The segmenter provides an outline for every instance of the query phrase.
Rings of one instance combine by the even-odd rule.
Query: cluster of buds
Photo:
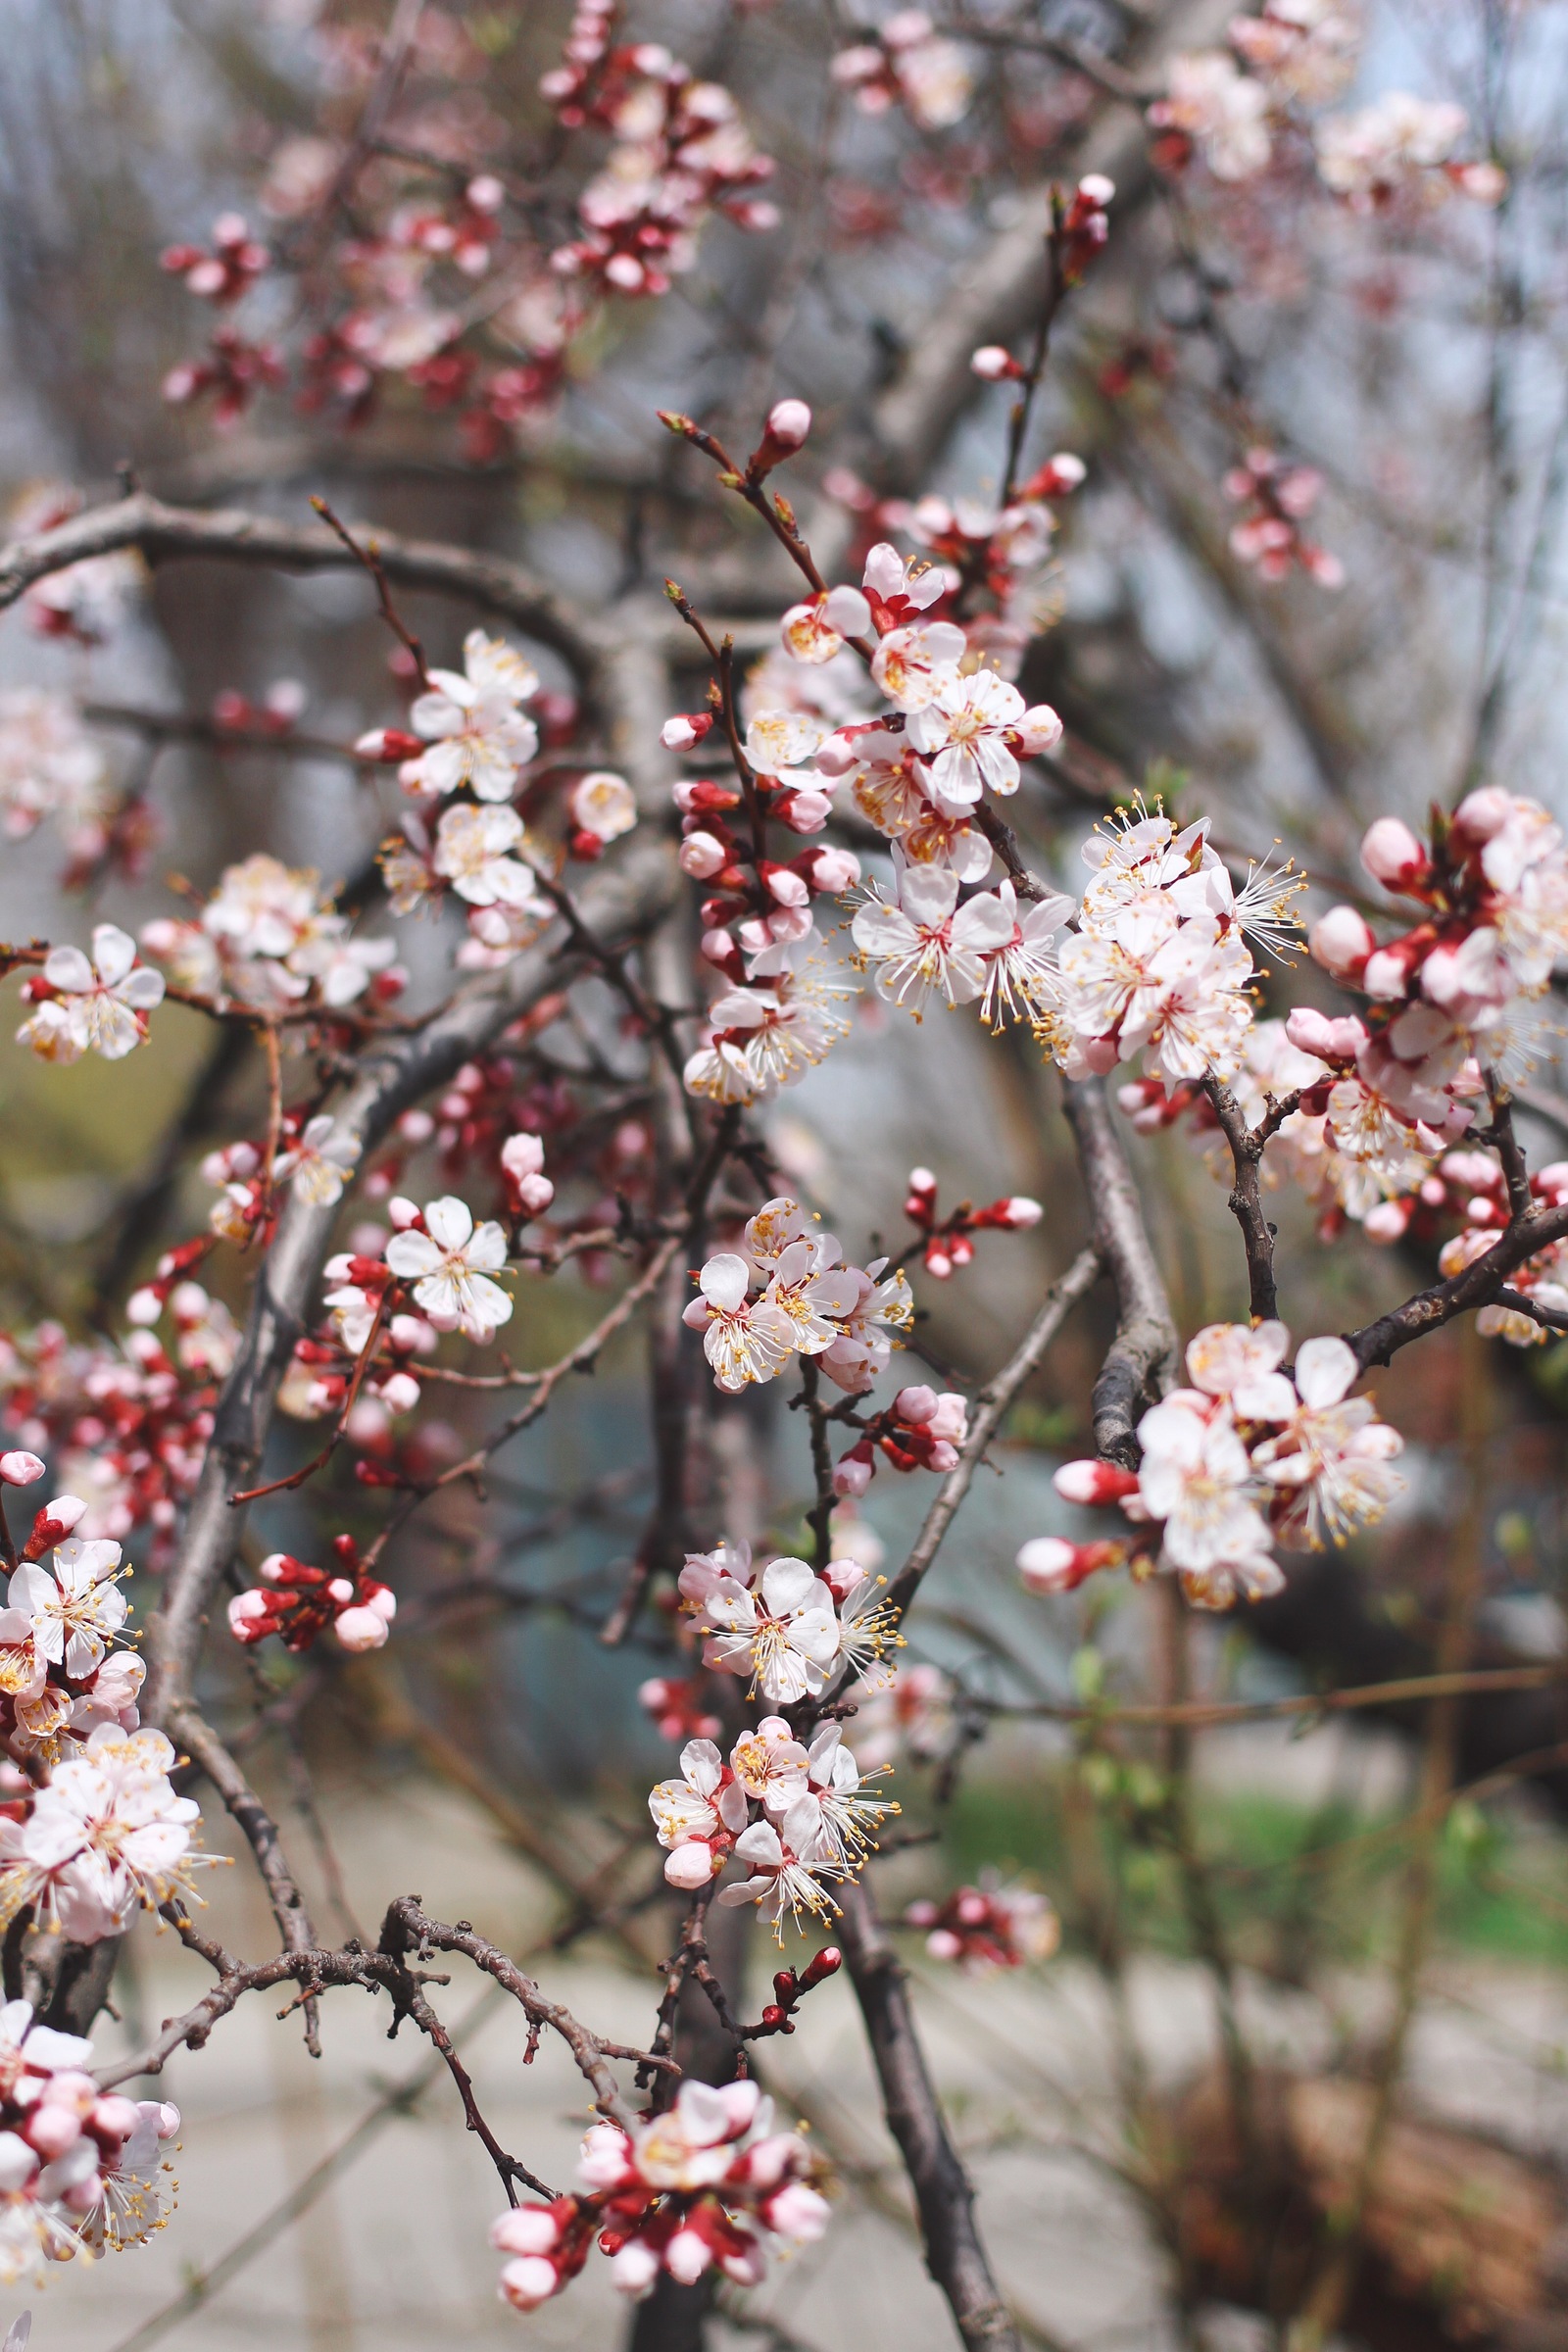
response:
[[[499,217],[505,201],[505,189],[499,177],[489,172],[475,174],[450,203],[433,202],[427,194],[396,209],[387,226],[389,246],[449,262],[466,276],[479,277],[488,270],[500,229]],[[417,363],[410,371],[411,380],[421,380],[421,368]]]
[[[0,2194],[5,2204],[5,2230],[0,2236],[0,2283],[41,2278],[45,2263],[68,2259],[81,2247],[89,2252],[137,2244],[162,2226],[173,2199],[161,2150],[179,2131],[179,2110],[167,2102],[137,2102],[100,2089],[88,2071],[92,2042],[34,2023],[31,2004],[19,1999],[0,2008]]]
[[[927,1952],[937,1960],[957,1964],[969,1974],[984,1975],[1051,1957],[1059,1946],[1061,1924],[1047,1896],[1020,1886],[964,1886],[938,1903],[928,1898],[911,1902],[903,1914],[906,1925],[924,1932]]]
[[[1300,525],[1319,501],[1324,485],[1322,473],[1310,466],[1286,465],[1271,449],[1257,447],[1248,450],[1244,463],[1225,473],[1222,486],[1227,499],[1248,509],[1228,535],[1232,553],[1244,564],[1255,566],[1261,579],[1279,582],[1296,566],[1326,588],[1337,589],[1345,583],[1344,566],[1337,557],[1303,536]]]
[[[947,1279],[956,1270],[971,1262],[973,1254],[972,1233],[987,1230],[1026,1231],[1039,1223],[1043,1213],[1041,1203],[1025,1196],[1006,1196],[978,1210],[965,1200],[944,1218],[938,1218],[938,1179],[924,1166],[909,1171],[903,1211],[924,1236],[923,1262],[927,1271],[939,1280]]]
[[[609,131],[614,143],[609,164],[584,188],[577,205],[578,235],[549,256],[557,275],[631,296],[662,296],[695,259],[697,239],[706,217],[717,210],[742,229],[766,230],[778,224],[777,209],[755,193],[775,172],[772,159],[757,151],[727,88],[699,78],[660,44],[648,42],[612,47],[609,36],[613,8],[581,0],[567,46],[567,63],[543,77],[540,90],[565,124],[596,123]]]
[[[775,1999],[763,2007],[754,2038],[779,2034],[788,2035],[794,2033],[794,2013],[805,1994],[839,1971],[843,1956],[838,1947],[829,1945],[819,1950],[802,1972],[787,1967],[775,1972],[772,1981]]]
[[[1528,1068],[1536,1001],[1568,950],[1568,843],[1541,804],[1494,786],[1468,794],[1451,816],[1436,810],[1424,841],[1398,818],[1379,818],[1367,832],[1360,853],[1367,871],[1392,894],[1415,902],[1421,916],[1399,936],[1382,944],[1359,909],[1339,906],[1319,919],[1308,936],[1312,955],[1343,986],[1359,990],[1371,1003],[1358,1016],[1332,1019],[1305,1007],[1292,1013],[1286,1027],[1291,1048],[1318,1062],[1328,1075],[1320,1105],[1324,1144],[1366,1178],[1372,1194],[1394,1200],[1417,1190],[1431,1166],[1469,1128],[1489,1071]]]
[[[960,1393],[938,1393],[921,1383],[901,1388],[889,1408],[867,1420],[856,1445],[841,1457],[834,1470],[834,1493],[852,1498],[863,1494],[872,1479],[878,1450],[900,1472],[926,1469],[944,1475],[956,1467],[967,1434],[967,1405]]]
[[[902,104],[916,126],[926,131],[952,127],[967,113],[973,93],[973,77],[961,47],[935,32],[928,17],[918,10],[899,10],[877,26],[875,38],[841,49],[833,59],[832,76],[840,86],[852,90],[858,110],[877,117]]]
[[[1376,1523],[1404,1483],[1392,1464],[1403,1446],[1396,1430],[1378,1420],[1371,1399],[1349,1395],[1361,1372],[1353,1352],[1342,1339],[1325,1337],[1304,1342],[1289,1374],[1282,1367],[1291,1344],[1286,1327],[1274,1321],[1256,1326],[1213,1325],[1198,1333],[1186,1351],[1190,1382],[1144,1414],[1137,1433],[1143,1458],[1136,1473],[1104,1460],[1074,1460],[1056,1471],[1054,1485],[1063,1499],[1083,1507],[1118,1507],[1133,1529],[1127,1538],[1082,1544],[1052,1536],[1026,1542],[1016,1559],[1028,1589],[1045,1594],[1069,1592],[1102,1569],[1128,1564],[1136,1577],[1174,1572],[1194,1606],[1224,1610],[1240,1595],[1256,1600],[1281,1591],[1284,1581],[1271,1546],[1302,1551],[1344,1543],[1356,1527]]]
[[[1102,174],[1094,173],[1083,176],[1064,205],[1059,205],[1052,238],[1062,282],[1069,287],[1079,284],[1107,242],[1109,232],[1108,208],[1115,196],[1114,182]]]
[[[163,397],[171,406],[188,406],[209,395],[214,397],[214,420],[220,428],[234,424],[263,390],[280,388],[288,379],[282,354],[275,344],[251,342],[230,325],[217,328],[202,359],[178,364],[164,376]]]
[[[617,2123],[600,2123],[586,2134],[579,2172],[582,2190],[545,2205],[521,2205],[503,2215],[492,2228],[492,2244],[510,2257],[501,2274],[500,2296],[516,2310],[534,2311],[581,2271],[594,2241],[611,2259],[613,2281],[624,2294],[639,2298],[650,2292],[662,2271],[684,2284],[694,2284],[714,2267],[736,2282],[752,2286],[764,2277],[769,2244],[803,2244],[821,2236],[828,2217],[827,2201],[812,2184],[819,2170],[799,2134],[772,2132],[772,2106],[753,2081],[742,2080],[717,2088],[694,2082],[682,2082],[673,2107],[627,2130]]]
[[[358,1653],[384,1645],[397,1605],[395,1593],[367,1573],[354,1539],[345,1533],[332,1540],[339,1564],[336,1570],[315,1567],[280,1551],[269,1555],[260,1566],[261,1585],[237,1593],[228,1604],[228,1627],[237,1641],[249,1647],[274,1634],[296,1654],[311,1648],[319,1634],[330,1626],[343,1648]]]
[[[662,1737],[669,1740],[715,1740],[722,1728],[720,1718],[705,1704],[703,1679],[696,1675],[684,1678],[653,1677],[639,1686],[638,1698]]]
[[[165,249],[160,258],[163,270],[181,277],[188,293],[222,307],[236,302],[269,267],[270,257],[267,246],[251,236],[246,220],[238,214],[224,213],[213,224],[211,250],[189,244],[175,244]]]
[[[199,1286],[177,1279],[142,1288],[127,1306],[134,1322],[156,1319],[167,1298],[175,1331],[169,1348],[147,1328],[133,1328],[120,1345],[73,1342],[58,1323],[46,1322],[27,1332],[0,1337],[0,1412],[24,1446],[54,1453],[66,1479],[85,1495],[83,1533],[123,1539],[139,1525],[153,1530],[152,1565],[159,1566],[171,1545],[178,1512],[194,1489],[211,1435],[218,1386],[231,1365],[239,1335],[226,1308]]]

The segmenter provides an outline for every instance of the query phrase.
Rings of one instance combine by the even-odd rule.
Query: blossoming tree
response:
[[[917,1597],[974,1480],[1069,1320],[1109,1307],[1102,1358],[1074,1418],[1093,1450],[1055,1472],[1062,1516],[1017,1553],[1029,1594],[1145,1586],[1181,1648],[1190,1612],[1241,1612],[1287,1590],[1293,1561],[1375,1526],[1401,1490],[1401,1439],[1367,1379],[1456,1319],[1516,1349],[1568,1330],[1568,1170],[1515,1124],[1568,940],[1568,843],[1548,807],[1494,772],[1489,728],[1422,829],[1380,813],[1351,861],[1310,838],[1304,874],[1179,773],[1137,785],[1047,698],[1055,539],[1096,462],[1045,436],[1057,359],[1144,420],[1177,368],[1152,321],[1095,305],[1117,245],[1165,220],[1203,298],[1192,338],[1221,372],[1207,542],[1248,593],[1333,594],[1346,568],[1307,529],[1324,478],[1275,447],[1219,281],[1245,189],[1270,235],[1460,244],[1508,198],[1506,174],[1456,105],[1397,91],[1351,103],[1359,20],[1330,0],[1276,0],[1192,40],[1090,43],[1042,24],[896,13],[813,60],[839,215],[875,209],[878,156],[936,206],[944,173],[1025,188],[863,430],[788,368],[783,327],[810,265],[809,172],[790,170],[806,219],[777,273],[753,387],[657,414],[679,487],[662,589],[578,594],[498,547],[346,518],[336,494],[268,512],[151,492],[34,500],[0,558],[0,602],[86,659],[181,564],[362,577],[390,654],[353,724],[312,733],[300,690],[225,687],[209,710],[118,706],[30,684],[0,693],[0,804],[11,839],[62,831],[73,912],[60,934],[0,949],[21,992],[18,1049],[53,1066],[153,1054],[177,1004],[261,1079],[252,1113],[205,1132],[198,1099],[124,1219],[91,1335],[24,1316],[0,1340],[4,1549],[0,2277],[147,2234],[175,2111],[115,2087],[204,2042],[245,1995],[292,1985],[314,2049],[329,1991],[375,1990],[440,2053],[501,2180],[501,2294],[525,2313],[604,2255],[647,2344],[683,2342],[715,2280],[755,2285],[774,2253],[832,2228],[825,2162],[772,2117],[764,2043],[810,2028],[812,1989],[848,1970],[935,2277],[965,2344],[1015,2345],[868,1867],[896,1838],[898,1765],[956,1758],[984,1726],[950,1674],[917,1657]],[[456,481],[533,466],[627,315],[682,300],[706,235],[787,236],[774,167],[736,97],[606,0],[582,0],[533,93],[514,85],[462,9],[406,0],[315,23],[320,120],[270,142],[258,202],[163,252],[163,270],[213,322],[164,377],[163,399],[222,439],[286,412],[307,418],[325,482],[389,419],[417,430]],[[645,1875],[667,1883],[673,1927],[644,2044],[609,2039],[496,1945],[392,1886],[378,1941],[331,1947],[212,1697],[231,1655],[311,1658],[326,1704],[344,1660],[430,1639],[412,1544],[627,1330],[643,1331],[653,1373],[639,1531],[616,1592],[582,1600],[600,1642],[653,1650],[644,1703],[674,1756],[648,1799]],[[943,1211],[937,1176],[913,1168],[891,1248],[851,1193],[826,1231],[776,1112],[849,1038],[952,1021],[1053,1075],[1077,1156],[1051,1221],[1083,1237],[1002,1361],[959,1379],[923,1331],[938,1287],[1042,1226],[1043,1202],[1006,1191]],[[175,747],[352,771],[380,845],[346,891],[259,845],[136,920],[128,895],[158,864],[157,758]],[[498,2142],[428,1989],[430,1954],[461,1954],[570,2051],[594,2109],[575,2184],[553,2189]],[[1137,1135],[1222,1156],[1247,1313],[1179,1331],[1140,1193]],[[131,2058],[95,2067],[89,2037],[124,1934],[155,1912],[212,1968],[212,1987]],[[1327,1322],[1309,1271],[1283,1286],[1269,1209],[1294,1187],[1324,1232],[1434,1254],[1386,1312]],[[1039,1890],[991,1884],[919,1898],[906,1915],[937,1962],[989,1969],[1050,1955],[1057,1925]],[[276,1920],[276,1951],[244,1959],[203,1931],[199,1788],[233,1816]],[[758,1395],[800,1439],[799,1488],[736,1517],[722,1451]],[[1052,121],[960,144],[991,58],[1023,60]],[[904,1558],[880,1576],[858,1509],[875,1477],[916,1484],[925,1515]],[[755,1915],[780,1946],[773,1999],[755,2018],[715,1923]],[[939,495],[937,455],[972,398],[989,443],[982,495]],[[522,1363],[560,1290],[591,1307],[568,1348]],[[1349,2291],[1332,2244],[1301,2321],[1322,2336]],[[212,1199],[187,1219],[173,1180],[190,1160]],[[157,1588],[133,1612],[122,1584],[132,1555]]]

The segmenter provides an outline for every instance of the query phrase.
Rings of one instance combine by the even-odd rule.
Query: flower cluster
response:
[[[1300,526],[1321,496],[1324,478],[1313,466],[1285,465],[1269,448],[1257,447],[1248,450],[1244,463],[1225,474],[1222,487],[1227,498],[1248,510],[1230,531],[1230,548],[1242,563],[1256,566],[1259,576],[1268,581],[1282,580],[1295,565],[1327,589],[1337,589],[1344,584],[1344,568],[1338,558],[1303,536]]]
[[[977,1209],[965,1200],[945,1217],[938,1218],[938,1180],[928,1168],[917,1167],[908,1173],[904,1211],[924,1237],[922,1255],[925,1268],[935,1279],[944,1280],[973,1260],[972,1233],[983,1230],[1026,1231],[1040,1222],[1043,1212],[1040,1202],[1023,1196],[1007,1196]]]
[[[122,1058],[148,1038],[148,1013],[164,1000],[164,976],[139,962],[134,939],[115,925],[103,922],[93,929],[91,958],[79,947],[64,946],[51,949],[39,973],[23,982],[23,996],[36,1007],[17,1031],[18,1041],[28,1045],[41,1059],[62,1064],[74,1062],[91,1050],[110,1061]]]
[[[124,1539],[135,1526],[150,1526],[154,1534],[153,1565],[158,1565],[172,1536],[178,1510],[194,1489],[211,1434],[218,1386],[232,1364],[239,1336],[227,1309],[197,1284],[178,1279],[144,1286],[126,1305],[133,1328],[120,1344],[74,1341],[52,1320],[16,1335],[0,1335],[0,1416],[24,1446],[56,1454],[62,1477],[79,1496],[81,1534]],[[167,1303],[174,1329],[167,1349],[150,1328]]]
[[[981,1976],[1051,1957],[1059,1946],[1061,1923],[1047,1896],[1023,1886],[960,1886],[940,1904],[930,1899],[918,1899],[905,1908],[905,1923],[925,1933],[926,1950],[936,1960],[957,1963],[966,1973]]]
[[[716,210],[744,229],[766,230],[777,225],[778,210],[754,192],[774,173],[773,160],[758,152],[730,93],[720,84],[700,79],[659,43],[611,44],[613,0],[580,0],[566,47],[566,63],[542,77],[540,90],[566,128],[592,123],[609,131],[613,142],[610,159],[582,191],[577,204],[578,235],[552,252],[549,266],[560,277],[631,296],[663,295],[675,275],[692,268],[703,221]]]
[[[876,31],[876,38],[841,49],[832,60],[833,80],[854,92],[857,106],[863,114],[877,116],[902,103],[917,127],[923,130],[947,129],[959,122],[969,110],[975,81],[962,49],[955,42],[934,32],[930,20],[918,10],[901,10],[884,20]]]
[[[1147,108],[1148,122],[1159,133],[1154,152],[1163,169],[1181,171],[1196,157],[1222,185],[1250,181],[1269,169],[1280,146],[1298,142],[1300,112],[1338,96],[1350,77],[1362,30],[1357,17],[1339,0],[1269,0],[1259,14],[1232,21],[1230,50],[1180,52],[1171,59],[1166,93]],[[1483,205],[1498,203],[1507,183],[1501,170],[1490,162],[1455,160],[1469,124],[1463,108],[1396,90],[1355,112],[1319,118],[1312,129],[1310,154],[1323,187],[1358,211],[1386,207],[1404,197],[1429,205],[1455,189]]]
[[[910,1328],[913,1302],[902,1271],[882,1279],[887,1260],[878,1259],[865,1269],[845,1265],[835,1237],[811,1231],[811,1222],[795,1200],[783,1195],[767,1201],[745,1226],[740,1250],[716,1252],[697,1276],[700,1296],[685,1308],[684,1321],[703,1333],[704,1349],[718,1388],[728,1393],[774,1379],[795,1355],[810,1357],[837,1386],[851,1395],[864,1394],[890,1362],[896,1333]]]
[[[1332,1019],[1307,1007],[1293,1012],[1286,1027],[1290,1047],[1316,1064],[1317,1076],[1281,1136],[1287,1150],[1336,1193],[1349,1215],[1363,1217],[1381,1200],[1416,1192],[1436,1159],[1470,1127],[1490,1070],[1505,1083],[1529,1067],[1537,1002],[1568,950],[1568,843],[1541,804],[1497,786],[1471,792],[1451,816],[1437,815],[1425,844],[1397,818],[1377,819],[1362,842],[1362,861],[1376,882],[1421,908],[1420,920],[1381,946],[1365,916],[1348,905],[1331,909],[1310,930],[1311,954],[1337,981],[1371,1001],[1360,1015]]]
[[[215,1858],[193,1853],[191,1825],[200,1818],[196,1801],[176,1795],[168,1775],[176,1763],[174,1749],[161,1732],[101,1721],[79,1750],[53,1764],[47,1784],[6,1806],[0,1821],[0,1920],[8,1925],[27,1908],[35,1925],[62,1933],[74,1943],[88,1944],[125,1933],[136,1911],[193,1897],[192,1871]]]
[[[1274,943],[1296,927],[1289,902],[1300,885],[1289,874],[1256,873],[1239,893],[1224,862],[1209,845],[1207,818],[1179,831],[1166,815],[1146,813],[1140,802],[1092,834],[1081,854],[1093,872],[1079,910],[1077,931],[1061,948],[1059,958],[1058,1054],[1069,1077],[1106,1072],[1143,1052],[1146,1071],[1171,1088],[1211,1074],[1227,1080],[1241,1069],[1252,1015],[1250,988],[1254,970],[1245,932]]]
[[[649,2293],[661,2272],[693,2284],[714,2267],[741,2284],[754,2285],[764,2276],[769,2243],[802,2244],[821,2236],[829,2209],[817,2186],[818,2169],[799,2134],[773,2132],[771,2104],[753,2081],[741,2080],[720,2087],[686,2081],[670,2109],[628,2130],[608,2121],[594,2126],[585,2138],[579,2174],[583,2191],[544,2205],[519,2205],[500,2217],[491,2230],[492,2244],[510,2257],[501,2274],[500,2294],[515,2310],[534,2311],[582,2270],[594,2240],[612,2260],[612,2274],[619,2290],[637,2298]]]
[[[691,1740],[680,1752],[681,1778],[662,1781],[650,1792],[649,1805],[659,1842],[667,1851],[663,1874],[670,1885],[692,1892],[707,1886],[733,1859],[748,1875],[719,1888],[717,1900],[727,1908],[752,1903],[769,1920],[780,1942],[786,1912],[799,1924],[802,1911],[824,1918],[837,1910],[827,1886],[855,1876],[875,1844],[874,1830],[899,1807],[862,1776],[835,1722],[821,1725],[807,1747],[782,1717],[769,1716],[739,1738],[727,1762],[711,1740]],[[802,1626],[802,1611],[770,1622],[785,1629],[779,1647]],[[800,1562],[775,1562],[767,1574],[804,1568]],[[800,1682],[799,1675],[786,1673],[776,1678],[787,1685]]]
[[[141,2242],[163,2225],[173,2198],[159,2149],[179,2132],[179,2111],[170,2103],[140,2102],[102,2092],[87,2070],[92,2042],[34,2023],[31,2004],[19,1999],[0,2007],[0,2283],[41,2277],[44,2263],[70,2258],[76,2250],[121,2249]]]
[[[78,1497],[63,1494],[38,1510],[7,1586],[6,1604],[0,1611],[0,1735],[11,1757],[47,1767],[73,1755],[101,1729],[114,1735],[137,1729],[137,1701],[145,1674],[141,1659],[110,1645],[122,1635],[128,1609],[118,1580],[123,1575],[121,1545],[109,1539],[82,1539],[72,1532],[83,1519],[85,1506]],[[0,1490],[34,1484],[44,1473],[35,1455],[17,1451],[0,1456]]]
[[[1284,1579],[1270,1547],[1303,1550],[1343,1544],[1356,1527],[1376,1523],[1404,1483],[1391,1463],[1403,1447],[1397,1433],[1377,1419],[1372,1399],[1348,1394],[1360,1375],[1355,1355],[1343,1340],[1328,1337],[1305,1341],[1289,1375],[1281,1368],[1291,1346],[1286,1328],[1276,1323],[1208,1326],[1189,1344],[1186,1360],[1190,1382],[1144,1414],[1137,1431],[1143,1461],[1136,1474],[1104,1461],[1068,1462],[1055,1475],[1056,1490],[1069,1502],[1099,1506],[1118,1504],[1135,1531],[1126,1539],[1078,1544],[1054,1537],[1033,1539],[1018,1553],[1019,1574],[1032,1592],[1068,1592],[1100,1569],[1130,1563],[1136,1575],[1175,1572],[1194,1605],[1223,1610],[1240,1595],[1255,1600],[1282,1590]]]
[[[258,1571],[262,1584],[233,1595],[228,1605],[228,1624],[233,1637],[247,1647],[277,1634],[289,1650],[300,1654],[311,1647],[320,1633],[330,1627],[343,1648],[356,1653],[383,1646],[398,1606],[394,1592],[368,1574],[353,1538],[343,1533],[332,1541],[339,1564],[336,1569],[321,1569],[277,1551],[264,1559]]]
[[[76,863],[94,860],[102,852],[116,803],[103,751],[82,723],[76,705],[68,696],[33,686],[0,690],[0,833],[13,842],[27,836],[45,817],[55,819]]]
[[[818,1697],[846,1671],[859,1673],[900,1641],[878,1596],[880,1584],[854,1558],[831,1561],[818,1577],[805,1561],[787,1555],[755,1569],[749,1544],[721,1543],[711,1553],[687,1555],[679,1580],[682,1608],[706,1638],[703,1658],[710,1670],[749,1678],[749,1691],[781,1705]]]
[[[315,869],[294,869],[260,852],[222,870],[218,889],[195,919],[158,917],[143,927],[140,943],[181,988],[221,1004],[232,1001],[271,1014],[316,1005],[329,1012],[343,1010],[370,991],[374,1001],[384,1003],[400,993],[405,975],[392,963],[396,946],[391,940],[353,938],[351,917],[336,911]]]

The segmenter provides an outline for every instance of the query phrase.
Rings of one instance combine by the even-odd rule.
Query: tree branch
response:
[[[1099,1455],[1132,1469],[1137,1464],[1136,1424],[1146,1403],[1174,1378],[1178,1337],[1166,1291],[1153,1257],[1139,1198],[1101,1080],[1092,1079],[1064,1085],[1064,1109],[1073,1131],[1086,1191],[1095,1220],[1095,1244],[1113,1280],[1118,1305],[1118,1329],[1093,1392],[1094,1433]]]

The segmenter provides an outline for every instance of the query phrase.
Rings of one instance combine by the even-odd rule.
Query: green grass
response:
[[[1239,1959],[1299,1980],[1314,1966],[1386,1959],[1396,1928],[1410,1848],[1397,1817],[1361,1815],[1343,1805],[1311,1811],[1274,1797],[1202,1791],[1195,1806],[1196,1842],[1228,1941]],[[1455,1809],[1441,1840],[1436,1936],[1440,1948],[1568,1968],[1567,1839],[1559,1832],[1463,1804]],[[1068,1864],[1066,1767],[1027,1783],[970,1778],[942,1816],[942,1864],[950,1884],[973,1880],[987,1867],[1043,1886],[1062,1912],[1066,1947],[1087,1949],[1093,1940],[1091,1916]],[[1096,1788],[1093,1809],[1079,1790],[1077,1854],[1093,1856],[1102,1888],[1115,1888],[1122,1935],[1130,1946],[1176,1954],[1194,1949],[1182,1874],[1170,1840],[1158,1779],[1142,1767],[1132,1781]]]

